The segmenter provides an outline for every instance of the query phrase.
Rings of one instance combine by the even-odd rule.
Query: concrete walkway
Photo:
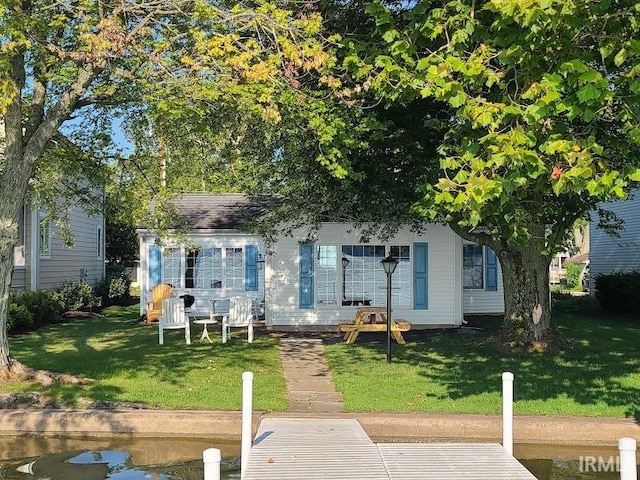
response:
[[[330,371],[324,357],[324,347],[321,339],[313,338],[292,338],[282,337],[281,342],[281,355],[285,379],[287,383],[289,407],[288,412],[303,413],[338,413],[344,411],[341,394],[336,393]]]

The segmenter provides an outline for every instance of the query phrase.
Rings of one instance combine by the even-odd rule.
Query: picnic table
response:
[[[356,313],[351,322],[339,322],[340,331],[344,333],[343,340],[348,344],[354,343],[360,332],[386,332],[387,328],[387,316],[385,307],[380,307],[364,306],[356,310]],[[391,334],[398,344],[406,344],[401,333],[411,330],[411,323],[405,320],[399,319],[392,319],[391,328]]]

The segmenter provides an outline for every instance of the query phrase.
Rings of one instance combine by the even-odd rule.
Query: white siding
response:
[[[598,218],[595,212],[590,226],[590,278],[594,278],[600,274],[605,274],[617,271],[640,270],[640,189],[635,191],[635,198],[623,201],[613,202],[601,205],[603,208],[614,212],[625,221],[624,227],[618,238],[613,238],[597,227]]]
[[[393,307],[393,317],[411,321],[414,325],[429,326],[456,326],[461,324],[462,318],[461,268],[462,241],[450,229],[442,226],[435,225],[429,227],[424,234],[418,235],[407,230],[399,232],[394,238],[386,242],[373,238],[368,243],[373,244],[402,245],[424,242],[428,244],[428,310],[415,310],[411,307]],[[299,232],[291,237],[282,238],[273,245],[268,267],[266,304],[267,308],[266,322],[269,326],[307,327],[336,325],[340,321],[348,321],[353,317],[356,307],[336,305],[318,305],[313,309],[299,309],[299,278],[298,273],[299,243],[305,240],[304,232]],[[327,244],[344,245],[361,243],[359,234],[344,224],[328,223],[322,226],[315,239],[316,244]]]
[[[463,306],[465,315],[470,314],[500,314],[504,313],[504,298],[503,281],[501,268],[498,268],[497,291],[488,291],[484,289],[463,289]],[[482,257],[486,260],[484,253]],[[464,241],[465,244],[471,243]],[[486,287],[486,278],[484,284]]]
[[[185,294],[194,295],[195,301],[191,308],[194,315],[200,317],[205,317],[209,315],[211,300],[226,299],[236,295],[249,296],[259,301],[264,300],[264,287],[265,271],[258,271],[258,291],[246,291],[242,288],[231,289],[227,288],[175,288],[171,291],[173,296],[179,296]],[[198,231],[191,234],[189,238],[192,243],[203,248],[225,247],[244,248],[249,245],[257,245],[260,253],[264,255],[265,251],[264,242],[256,236],[233,232],[222,232]],[[146,302],[151,300],[151,290],[149,280],[149,268],[148,255],[149,247],[155,244],[156,236],[153,232],[139,231],[140,247],[140,313],[145,314]]]

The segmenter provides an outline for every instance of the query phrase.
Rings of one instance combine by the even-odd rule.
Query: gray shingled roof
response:
[[[194,229],[239,229],[240,226],[257,217],[267,205],[267,198],[258,196],[248,196],[244,194],[221,194],[189,193],[172,201],[178,210],[179,215],[186,223],[190,227]]]

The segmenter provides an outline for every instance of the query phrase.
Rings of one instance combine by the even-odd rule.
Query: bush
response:
[[[29,311],[33,318],[33,325],[36,327],[51,323],[56,323],[59,319],[62,310],[52,292],[42,290],[37,291],[29,291],[21,293],[16,297],[15,302],[19,305],[25,306]]]
[[[55,298],[64,311],[69,311],[85,309],[90,309],[99,304],[94,293],[93,287],[84,281],[71,281],[67,280],[62,282],[61,285],[54,294]]]
[[[131,283],[130,279],[123,274],[110,274],[103,278],[95,287],[95,295],[101,298],[101,304],[103,308],[110,305],[127,305],[130,300],[130,291]]]
[[[580,284],[580,278],[584,265],[579,263],[565,263],[565,267],[567,274],[567,287],[571,289],[575,289],[579,286],[581,291],[582,287]]]
[[[589,295],[572,295],[571,293],[564,291],[552,291],[552,308],[554,312],[561,313],[559,312],[587,315],[598,315],[601,311],[597,300],[593,297]]]
[[[631,271],[629,272],[616,272],[605,275],[602,274],[595,277],[595,295],[603,309],[612,313],[637,313],[640,309],[640,271]]]
[[[13,333],[28,330],[32,328],[34,323],[33,315],[26,306],[11,302],[9,305],[7,321],[7,333]]]

